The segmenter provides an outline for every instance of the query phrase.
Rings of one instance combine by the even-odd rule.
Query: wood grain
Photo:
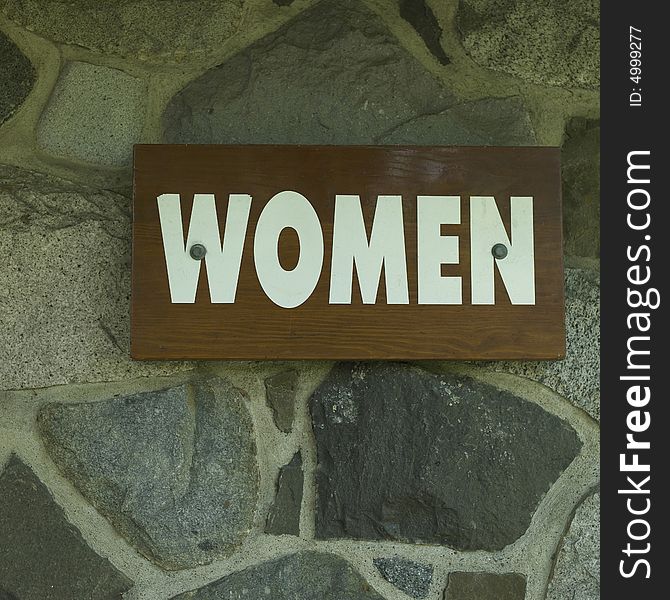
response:
[[[555,359],[565,355],[565,343],[559,149],[550,148],[405,147],[393,146],[275,146],[139,145],[135,147],[134,174],[131,342],[131,356],[137,359]],[[221,232],[224,227],[227,198],[229,193],[248,193],[253,199],[235,304],[210,304],[206,270],[202,267],[195,304],[171,304],[156,198],[163,193],[181,193],[184,228],[186,232],[194,193],[216,193]],[[355,276],[351,305],[328,305],[334,193],[360,195],[369,235],[377,194],[402,194],[410,297],[410,305],[386,305],[383,274],[376,305],[363,305]],[[322,222],[325,246],[323,269],[316,290],[304,304],[291,310],[278,307],[265,295],[257,279],[253,258],[253,234],[261,209],[273,195],[282,190],[296,190],[309,199]],[[512,306],[496,270],[496,305],[470,306],[469,199],[471,195],[494,195],[509,233],[509,196],[534,196],[536,306]],[[459,236],[460,265],[443,266],[443,274],[462,276],[464,305],[417,305],[416,224],[416,195],[461,195],[461,225],[443,226],[443,234]],[[298,237],[289,233],[281,235],[280,257],[285,269],[296,263]]]

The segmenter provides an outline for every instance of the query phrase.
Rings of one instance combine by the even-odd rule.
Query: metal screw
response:
[[[201,244],[195,244],[191,246],[189,252],[190,256],[195,260],[202,260],[205,256],[207,251],[205,247]]]
[[[496,243],[491,250],[492,255],[497,259],[504,259],[508,254],[508,248],[504,244],[500,243]]]

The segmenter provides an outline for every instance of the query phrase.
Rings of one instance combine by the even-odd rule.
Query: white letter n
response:
[[[494,197],[471,196],[470,201],[471,258],[471,285],[473,305],[495,304],[494,279],[494,264],[498,269],[512,304],[519,305],[535,305],[534,244],[533,219],[533,197],[510,197],[511,223],[511,242],[508,237]],[[503,244],[507,250],[507,256],[503,258],[493,258],[492,249],[495,244]]]

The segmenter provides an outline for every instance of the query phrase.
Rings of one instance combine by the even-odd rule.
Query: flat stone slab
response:
[[[172,600],[243,600],[266,598],[273,600],[384,600],[351,565],[341,558],[334,555],[318,552],[300,552],[245,569],[199,589],[175,596]]]
[[[163,116],[164,141],[171,143],[206,143],[407,144],[527,145],[536,143],[528,113],[520,99],[491,99],[463,104],[399,44],[379,17],[360,2],[349,0],[326,0],[300,14],[279,30],[267,36],[189,84],[172,99]],[[418,11],[404,3],[403,14],[422,30],[433,51],[438,52],[430,15],[419,6]]]
[[[345,538],[444,544],[460,550],[499,550],[518,539],[526,530],[540,500],[581,449],[581,443],[570,425],[532,403],[473,379],[451,375],[436,375],[402,363],[338,364],[311,397],[310,404],[318,455],[317,476],[316,536],[320,539]]]
[[[526,581],[523,575],[512,573],[499,574],[487,573],[452,572],[448,578],[448,584],[444,596],[444,600],[525,600]]]
[[[109,381],[152,375],[163,375],[184,369],[184,363],[139,362],[130,360],[130,200],[119,195],[10,166],[0,165],[0,253],[5,257],[0,278],[0,389],[38,388],[62,384]]]
[[[507,98],[491,98],[458,104],[436,114],[421,115],[401,125],[382,136],[379,141],[385,144],[467,145],[524,146],[536,144],[536,139],[529,114],[522,99],[517,96]]]
[[[67,522],[64,512],[54,501],[46,487],[29,468],[13,455],[0,476],[0,600],[120,600],[123,593],[132,588],[133,582],[120,572],[107,560],[97,555],[86,543],[77,529]]]
[[[384,578],[404,593],[413,598],[422,599],[427,597],[429,592],[434,569],[433,566],[419,563],[396,556],[394,557],[373,559],[373,564],[379,571]]]
[[[259,480],[251,418],[243,402],[241,393],[228,382],[217,378],[208,378],[166,389],[113,398],[99,402],[72,404],[52,403],[42,407],[38,419],[39,429],[51,458],[89,501],[105,515],[119,532],[143,554],[166,569],[179,569],[207,563],[232,553],[251,529],[257,500]]]
[[[30,61],[9,38],[0,32],[0,55],[2,59],[0,63],[0,124],[9,119],[23,102],[32,89],[36,79],[36,72]]]
[[[64,66],[48,103],[40,119],[37,129],[37,141],[42,150],[58,158],[73,159],[88,163],[110,167],[129,167],[132,161],[133,144],[140,142],[145,113],[146,83],[119,70],[82,62],[70,62]]]
[[[281,468],[278,479],[275,498],[268,517],[265,530],[266,533],[278,535],[286,534],[299,536],[300,517],[303,491],[304,477],[301,453],[297,452],[289,463]]]
[[[152,61],[179,61],[196,58],[216,50],[238,30],[244,10],[244,0],[144,0],[117,0],[110,2],[84,0],[0,0],[0,11],[12,21],[56,42],[85,47],[106,54],[114,54]]]
[[[600,494],[596,493],[584,500],[577,510],[558,554],[547,594],[547,600],[563,600],[567,598],[574,600],[600,600]]]
[[[293,370],[288,370],[269,377],[265,380],[266,398],[267,403],[273,411],[273,416],[275,424],[282,432],[289,433],[292,429],[295,411],[296,390],[298,381],[298,373]]]
[[[192,82],[173,99],[166,111],[163,121],[165,142],[174,143],[299,143],[320,144],[371,143],[392,129],[420,115],[437,113],[455,103],[452,95],[402,47],[376,14],[356,0],[325,0],[302,13],[278,31],[267,36]]]
[[[481,66],[504,72],[524,80],[544,85],[597,89],[600,83],[599,72],[600,38],[599,26],[600,16],[599,2],[594,0],[508,0],[460,0],[456,22],[465,51]]]
[[[570,120],[566,128],[561,154],[562,170],[562,183],[564,230],[564,249],[566,254],[586,257],[599,258],[600,254],[600,121],[580,118],[575,118]]]
[[[542,383],[568,399],[575,405],[583,409],[597,421],[600,417],[600,295],[599,272],[586,269],[569,268],[565,270],[566,318],[566,335],[567,339],[566,358],[558,361],[503,361],[487,363],[492,369],[517,374]]]

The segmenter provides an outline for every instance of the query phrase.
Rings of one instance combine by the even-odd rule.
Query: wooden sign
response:
[[[135,359],[556,359],[564,356],[565,348],[559,149],[553,148],[519,148],[356,146],[276,146],[139,145],[135,147],[131,346]]]

